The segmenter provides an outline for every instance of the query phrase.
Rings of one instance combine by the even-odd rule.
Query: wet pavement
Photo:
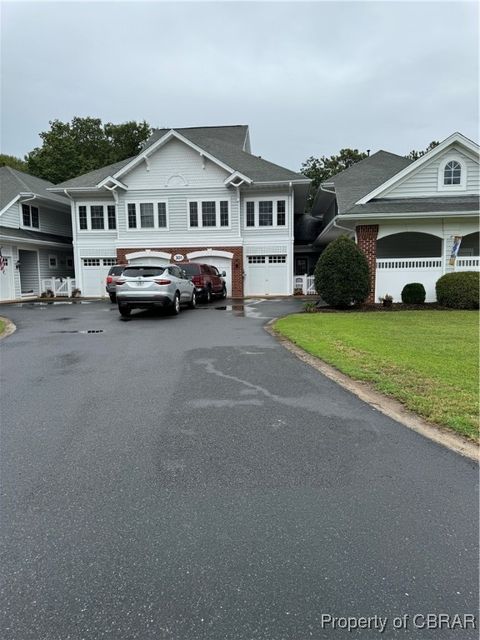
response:
[[[5,305],[0,310],[17,324],[17,332],[0,342],[2,553],[1,564],[1,636],[6,640],[128,639],[299,640],[306,638],[477,638],[477,631],[415,628],[414,615],[431,613],[470,614],[476,611],[478,592],[478,474],[476,465],[390,420],[284,350],[263,328],[268,319],[302,309],[302,300],[220,301],[173,317],[141,310],[122,320],[115,306],[105,302]],[[386,616],[386,631],[371,628],[352,632],[322,624],[322,616]],[[408,615],[408,628],[393,631],[394,617]]]

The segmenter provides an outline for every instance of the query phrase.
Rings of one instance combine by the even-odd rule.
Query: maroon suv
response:
[[[214,296],[224,298],[228,295],[224,278],[227,274],[224,272],[220,273],[215,266],[201,263],[182,263],[178,265],[185,270],[187,277],[191,279],[195,287],[197,297],[209,303]]]

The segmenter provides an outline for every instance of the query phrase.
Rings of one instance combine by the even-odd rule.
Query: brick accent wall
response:
[[[243,297],[244,293],[243,270],[243,247],[239,246],[224,246],[218,247],[210,247],[214,250],[227,251],[233,253],[232,264],[232,291],[228,293],[233,297]],[[139,251],[145,251],[147,248],[153,251],[162,251],[170,253],[172,256],[176,254],[181,254],[186,257],[187,253],[198,251],[205,251],[208,247],[202,246],[196,247],[151,247],[129,248],[117,248],[117,263],[126,263],[125,255],[131,253]],[[215,261],[215,258],[210,258],[206,256],[203,261],[208,264]]]
[[[366,256],[368,263],[370,275],[370,292],[366,302],[370,304],[375,303],[376,266],[377,249],[376,251],[377,238],[379,227],[378,225],[360,225],[356,227],[357,241],[358,246]]]

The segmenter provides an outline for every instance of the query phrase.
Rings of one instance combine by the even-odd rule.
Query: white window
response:
[[[88,205],[78,205],[78,212],[79,228],[81,231],[86,230],[101,231],[105,230],[109,231],[116,230],[117,226],[116,221],[116,205],[90,204]]]
[[[38,207],[32,205],[26,204],[22,204],[22,226],[32,228],[39,229],[39,211]]]
[[[83,258],[83,266],[88,267],[96,267],[100,266],[100,258]]]
[[[188,228],[216,228],[220,227],[225,228],[230,228],[230,200],[220,200],[188,201]]]
[[[49,255],[49,259],[48,257],[49,263],[49,268],[51,269],[55,269],[58,267],[58,263],[57,256],[53,255]]]
[[[103,258],[102,263],[103,261],[103,266],[114,266],[118,263],[117,262],[116,258]]]
[[[286,227],[287,220],[286,217],[286,198],[274,199],[270,199],[259,198],[245,201],[245,227],[273,227],[277,228]]]
[[[284,255],[270,255],[269,257],[268,255],[268,260],[269,264],[285,264],[286,262],[286,256]]]
[[[462,191],[466,189],[466,176],[467,168],[465,163],[461,157],[451,157],[444,158],[444,161],[440,163],[438,177],[438,188],[442,191]]]
[[[265,264],[266,260],[266,256],[263,256],[256,255],[252,256],[248,256],[248,263],[251,264]]]
[[[150,202],[140,202],[127,202],[127,229],[168,229],[168,210],[166,201]]]

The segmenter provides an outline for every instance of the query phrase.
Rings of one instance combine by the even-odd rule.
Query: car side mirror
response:
[[[185,270],[182,270],[182,274],[185,279],[187,279],[187,274]]]
[[[221,277],[226,277],[226,272],[224,271],[222,271],[221,275],[223,276]]]

